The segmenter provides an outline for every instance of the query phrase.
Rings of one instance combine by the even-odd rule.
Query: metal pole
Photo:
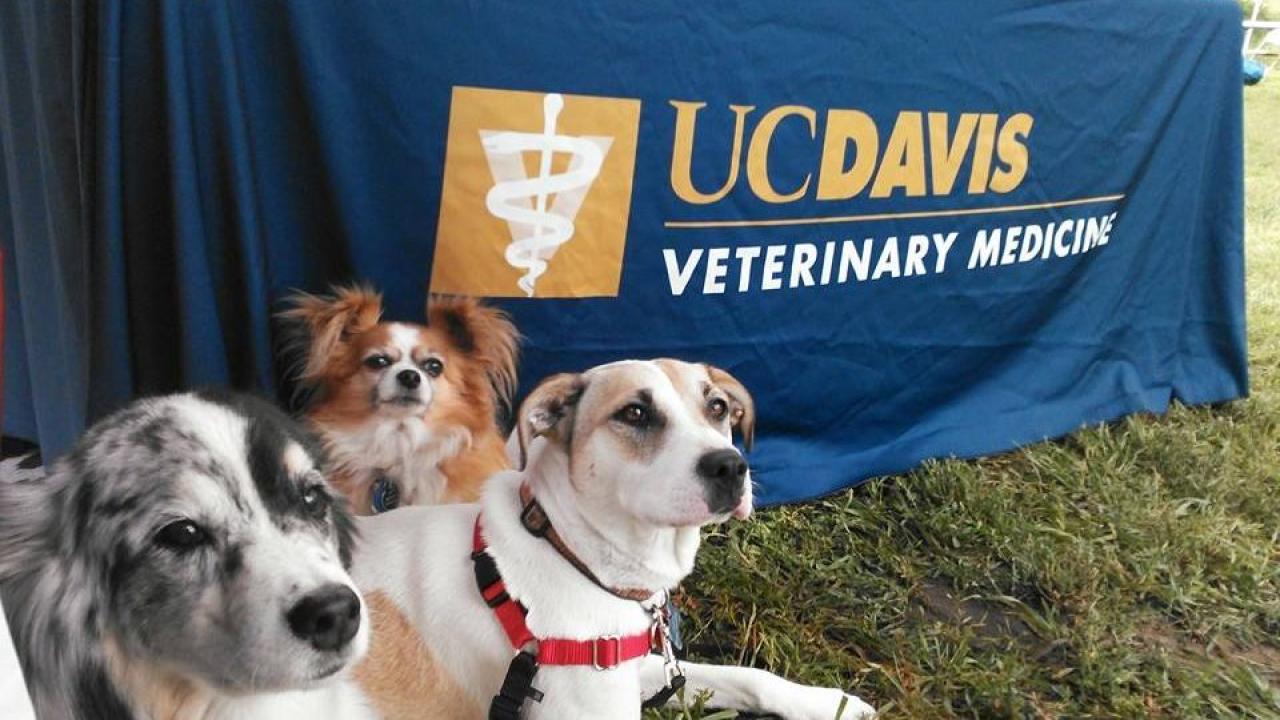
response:
[[[1251,24],[1247,29],[1245,35],[1244,44],[1242,48],[1242,54],[1248,56],[1252,36],[1254,29]],[[1263,0],[1254,0],[1253,10],[1251,18],[1251,23],[1256,22],[1259,16]]]

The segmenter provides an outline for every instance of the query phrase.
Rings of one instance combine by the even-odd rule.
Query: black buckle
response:
[[[519,720],[521,708],[527,698],[539,703],[544,698],[543,693],[532,687],[532,681],[538,670],[536,657],[528,651],[521,651],[515,655],[509,667],[498,695],[493,698],[488,715],[489,720]]]
[[[642,709],[648,709],[661,708],[685,686],[686,682],[685,676],[681,674],[673,677],[670,682],[656,693],[650,698],[642,703]]]
[[[487,599],[487,590],[503,580],[492,558],[484,550],[471,552],[477,585],[482,597],[491,609],[499,606],[511,599],[505,589],[492,599]]]
[[[492,557],[483,551],[476,551],[471,554],[474,566],[474,572],[478,588],[482,593],[495,584],[503,580]]]
[[[523,701],[519,701],[502,695],[498,695],[493,698],[488,716],[489,720],[519,720],[519,716]]]
[[[520,521],[524,528],[532,535],[539,538],[545,537],[551,527],[551,523],[545,512],[535,498],[523,507],[520,516]],[[534,517],[535,513],[540,518],[540,522],[536,522]]]

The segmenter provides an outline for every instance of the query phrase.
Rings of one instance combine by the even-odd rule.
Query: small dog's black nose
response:
[[[298,638],[308,642],[318,650],[333,651],[344,647],[358,631],[360,624],[360,599],[351,589],[343,585],[332,584],[323,587],[307,595],[288,611],[287,620],[292,631]]]
[[[399,384],[405,388],[410,390],[418,388],[421,383],[421,376],[418,371],[411,369],[406,369],[401,371],[397,375],[397,380]]]

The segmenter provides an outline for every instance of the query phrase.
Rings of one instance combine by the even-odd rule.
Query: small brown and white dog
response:
[[[369,655],[354,675],[360,690],[383,718],[474,720],[491,717],[569,720],[639,719],[642,701],[667,685],[674,666],[649,650],[661,635],[660,607],[667,593],[692,571],[702,526],[751,514],[752,500],[750,470],[731,439],[736,429],[749,447],[755,420],[754,403],[742,384],[720,368],[671,360],[619,362],[545,380],[524,401],[516,421],[523,468],[498,473],[487,482],[481,504],[413,508],[359,520],[360,542],[352,573],[366,597],[375,629]],[[860,720],[875,715],[872,707],[838,689],[801,686],[759,669],[682,663],[687,693],[712,692],[711,705],[802,720]],[[514,650],[518,645],[538,660],[536,675]],[[500,693],[497,715],[489,716],[491,700]]]
[[[365,286],[336,287],[330,295],[295,294],[280,317],[292,326],[299,363],[297,379],[311,395],[305,414],[322,439],[332,461],[334,485],[350,499],[353,511],[365,515],[403,505],[477,501],[485,478],[510,466],[495,416],[498,402],[509,408],[516,385],[518,333],[504,312],[468,298],[432,297],[426,307],[426,324],[382,321],[382,296]]]

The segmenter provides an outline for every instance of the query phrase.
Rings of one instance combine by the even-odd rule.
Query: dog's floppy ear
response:
[[[330,361],[352,335],[367,331],[376,326],[382,314],[382,296],[373,289],[362,285],[334,287],[329,295],[315,295],[303,292],[295,293],[284,300],[288,307],[276,316],[282,320],[300,325],[305,335],[302,339],[297,379],[307,382],[313,382],[323,376]]]
[[[541,382],[521,405],[517,420],[517,431],[520,454],[519,470],[526,467],[528,448],[533,439],[540,436],[554,436],[566,441],[560,428],[567,418],[571,423],[574,409],[585,387],[585,382],[579,374],[562,373],[550,377]]]
[[[472,298],[436,295],[429,297],[427,305],[427,325],[442,329],[458,351],[473,358],[480,364],[493,388],[497,400],[509,417],[517,382],[516,373],[520,335],[506,313],[497,308],[487,306]]]
[[[754,433],[756,418],[754,400],[743,384],[732,375],[723,369],[709,365],[705,366],[711,381],[729,396],[731,425],[742,434],[744,449],[751,450],[754,442]]]

